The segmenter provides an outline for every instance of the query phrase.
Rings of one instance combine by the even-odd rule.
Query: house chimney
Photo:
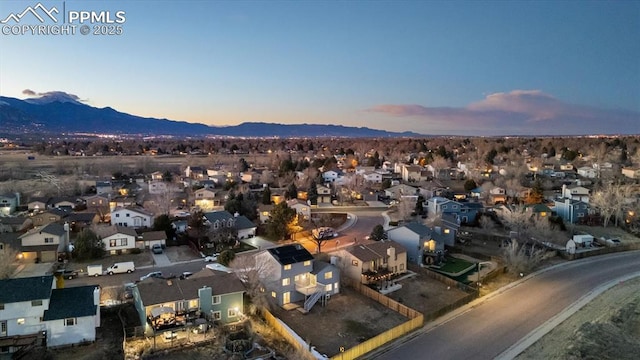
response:
[[[389,246],[391,247],[387,248],[387,254],[389,258],[394,260],[396,259],[396,255],[395,248],[393,246]]]
[[[234,217],[238,217],[239,215],[238,211],[237,213],[236,211],[234,214]]]
[[[100,287],[96,285],[93,292],[94,304],[96,307],[96,315],[95,319],[96,321],[95,325],[96,327],[100,327],[101,320],[100,315]]]

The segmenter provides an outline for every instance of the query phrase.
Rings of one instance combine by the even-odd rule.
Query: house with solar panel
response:
[[[268,295],[277,305],[286,309],[299,308],[303,312],[308,312],[318,302],[324,305],[331,296],[339,293],[340,273],[338,267],[332,264],[315,260],[309,251],[299,244],[291,244],[269,249],[257,255],[256,262],[264,262],[271,271],[263,276],[263,285]]]

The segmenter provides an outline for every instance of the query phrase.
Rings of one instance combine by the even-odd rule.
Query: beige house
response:
[[[640,179],[640,168],[623,168],[621,171],[622,175],[632,179]]]
[[[42,262],[53,262],[57,261],[58,253],[65,252],[68,247],[68,233],[64,228],[64,226],[56,223],[52,223],[42,227],[37,227],[31,230],[19,237],[21,243],[22,259],[31,260]]]
[[[379,241],[366,244],[357,244],[338,252],[341,272],[346,277],[365,284],[375,283],[382,280],[388,280],[397,275],[406,273],[407,269],[407,250],[401,245],[393,241]]]
[[[203,211],[210,211],[221,205],[221,200],[216,197],[216,192],[208,188],[202,188],[194,191],[194,202],[195,206],[199,207]]]

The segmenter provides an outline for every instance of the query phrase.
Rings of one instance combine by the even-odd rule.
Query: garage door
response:
[[[41,253],[41,257],[40,261],[43,262],[57,262],[56,251],[42,251]]]

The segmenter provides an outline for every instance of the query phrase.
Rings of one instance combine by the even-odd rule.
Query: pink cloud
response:
[[[386,104],[374,106],[366,111],[398,117],[410,117],[420,120],[421,125],[444,127],[461,131],[470,130],[493,131],[511,134],[521,133],[558,134],[609,133],[640,133],[640,113],[631,111],[604,109],[567,103],[539,90],[516,90],[509,92],[492,93],[481,100],[460,108],[444,107],[430,107],[413,104]]]

